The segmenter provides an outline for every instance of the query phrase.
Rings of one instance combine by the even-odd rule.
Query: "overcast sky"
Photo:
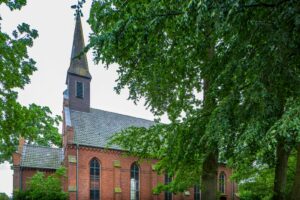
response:
[[[37,29],[39,33],[39,37],[34,41],[34,45],[29,51],[30,56],[37,62],[36,67],[39,69],[31,76],[31,83],[24,88],[19,94],[19,100],[22,104],[27,105],[33,103],[50,107],[54,115],[61,115],[62,109],[62,94],[65,89],[66,72],[69,66],[74,28],[75,24],[74,17],[74,11],[69,7],[77,2],[76,0],[28,0],[27,5],[20,11],[11,11],[5,6],[0,6],[0,14],[2,18],[1,25],[1,29],[10,34],[20,23],[25,22],[29,24],[33,28]],[[92,60],[92,54],[88,53],[89,68],[92,76],[91,89],[91,107],[152,120],[153,116],[150,111],[145,109],[142,101],[138,106],[134,105],[132,101],[127,101],[128,91],[124,91],[118,96],[113,89],[116,84],[115,81],[117,77],[116,71],[117,65],[111,66],[110,70],[105,70],[102,65],[95,65]],[[4,192],[11,196],[12,190],[12,172],[8,163],[0,165],[0,193]],[[88,17],[91,0],[87,0],[87,2],[84,6],[83,11],[84,16],[82,20],[83,29],[85,37],[85,41],[87,44],[90,29],[86,21]],[[168,121],[164,118],[163,122]]]

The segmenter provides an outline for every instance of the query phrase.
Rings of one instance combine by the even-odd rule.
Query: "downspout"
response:
[[[21,192],[22,190],[22,167],[20,166],[19,176],[20,180],[19,181],[20,187],[19,188]]]
[[[76,148],[76,162],[77,160],[76,165],[76,200],[80,199],[78,197],[78,185],[79,187],[78,180],[79,180],[78,173],[78,167],[79,163],[78,165],[79,159],[79,152],[78,148],[79,150],[79,145],[77,141]]]
[[[234,182],[232,182],[231,185],[232,185],[231,192],[231,196],[232,200],[234,200]]]

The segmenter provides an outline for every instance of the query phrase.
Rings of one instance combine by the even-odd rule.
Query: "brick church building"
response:
[[[62,131],[63,143],[62,148],[54,148],[31,145],[27,144],[21,138],[18,150],[13,155],[13,190],[26,189],[28,181],[38,170],[47,174],[53,173],[59,166],[64,166],[67,170],[67,177],[64,183],[64,190],[68,192],[71,200],[114,200],[201,200],[201,192],[198,187],[191,188],[183,193],[173,194],[169,192],[163,192],[159,195],[153,194],[152,189],[159,183],[168,183],[172,178],[162,175],[158,175],[153,169],[153,165],[156,161],[136,163],[137,157],[123,157],[121,149],[117,146],[113,146],[108,149],[105,148],[109,138],[115,133],[130,126],[145,127],[149,127],[155,123],[152,121],[97,109],[90,108],[90,85],[92,77],[89,71],[86,55],[76,56],[82,52],[84,45],[83,34],[80,16],[77,16],[74,34],[71,60],[66,79],[67,89],[63,94],[63,126]],[[236,184],[229,179],[231,175],[231,170],[220,164],[218,171],[218,188],[221,195],[221,199],[234,200],[238,198],[235,195],[237,188]]]

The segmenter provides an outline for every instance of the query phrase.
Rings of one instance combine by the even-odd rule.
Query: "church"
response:
[[[72,50],[70,65],[67,71],[66,80],[67,89],[63,92],[63,120],[62,135],[63,141],[62,148],[53,148],[26,144],[24,140],[20,139],[18,149],[13,155],[13,190],[25,190],[31,177],[38,171],[48,174],[54,173],[60,166],[64,166],[67,170],[67,177],[64,181],[64,190],[69,193],[69,199],[74,200],[185,200],[201,200],[201,191],[198,185],[182,193],[173,194],[167,191],[155,195],[152,191],[159,183],[168,183],[173,179],[165,175],[158,175],[154,170],[153,166],[158,161],[154,160],[137,163],[138,158],[134,157],[125,157],[121,148],[117,146],[106,147],[108,140],[113,134],[131,126],[142,127],[149,127],[155,123],[148,120],[92,108],[90,106],[90,85],[92,78],[89,69],[86,55],[78,56],[85,47],[80,16],[76,19]],[[236,200],[237,184],[229,179],[231,175],[232,171],[224,165],[220,164],[218,170],[218,189],[222,200]]]

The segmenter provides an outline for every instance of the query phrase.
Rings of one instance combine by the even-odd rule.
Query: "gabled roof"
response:
[[[132,126],[139,127],[145,127],[147,128],[154,124],[155,122],[148,120],[143,119],[129,116],[111,112],[95,109],[91,108],[89,113],[87,112],[82,112],[78,111],[70,110],[71,119],[71,123],[74,128],[75,135],[74,142],[83,145],[97,147],[106,147],[108,141],[112,135],[125,129]],[[113,146],[110,148],[117,149],[122,149],[117,146]]]
[[[54,148],[31,145],[27,144],[23,146],[23,149],[21,161],[21,166],[24,167],[51,169],[56,169],[60,167],[63,160],[63,152],[62,148]]]
[[[91,76],[89,72],[88,64],[86,54],[81,54],[84,50],[85,46],[82,27],[80,15],[77,15],[76,20],[75,28],[74,32],[72,49],[71,60],[70,65],[68,70],[68,74],[72,74],[84,77],[91,79]]]

